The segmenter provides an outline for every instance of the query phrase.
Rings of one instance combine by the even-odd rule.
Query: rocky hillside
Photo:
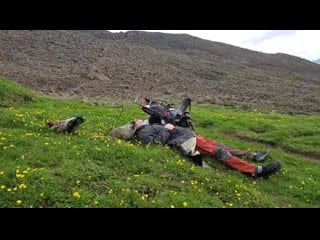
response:
[[[6,77],[32,89],[51,95],[76,98],[99,98],[132,100],[138,94],[175,101],[179,101],[183,96],[189,96],[195,101],[254,108],[268,111],[273,110],[294,113],[320,113],[320,65],[300,58],[283,54],[265,54],[217,42],[209,41],[183,34],[168,34],[130,31],[126,33],[114,33],[98,30],[65,31],[61,30],[49,31],[10,31],[0,30],[0,75]]]
[[[316,59],[318,60],[314,60],[313,62],[320,64],[320,59]]]

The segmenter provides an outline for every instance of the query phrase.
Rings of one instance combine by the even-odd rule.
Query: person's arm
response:
[[[166,124],[165,126],[157,125],[158,130],[158,134],[154,137],[154,142],[159,142],[164,145],[167,143],[170,137],[172,131],[174,130],[175,126],[171,124]]]

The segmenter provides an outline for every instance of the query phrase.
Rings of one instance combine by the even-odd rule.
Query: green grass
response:
[[[212,105],[193,105],[192,112],[195,127],[198,133],[209,138],[218,140],[226,145],[236,149],[253,150],[270,150],[272,159],[281,159],[283,166],[281,172],[267,180],[250,178],[229,169],[217,162],[210,162],[211,169],[196,167],[174,151],[162,146],[144,146],[127,142],[111,140],[104,136],[112,128],[126,123],[135,118],[147,117],[136,105],[129,103],[117,106],[95,106],[75,101],[62,101],[33,95],[27,90],[6,81],[0,80],[0,96],[5,96],[6,102],[0,110],[0,207],[61,207],[65,208],[106,207],[159,207],[163,208],[180,207],[196,208],[211,207],[217,208],[282,207],[310,207],[315,208],[320,207],[320,161],[308,159],[290,152],[290,149],[303,153],[319,154],[320,126],[320,116],[290,116],[273,113],[248,112],[243,110]],[[45,128],[45,122],[50,119],[57,120],[77,115],[85,116],[86,121],[74,135],[58,135]],[[226,135],[226,131],[249,137],[256,141],[248,142]],[[22,93],[31,97],[32,101],[19,97]],[[265,146],[263,142],[272,144],[277,147]]]
[[[17,84],[14,83],[0,78],[0,107],[8,107],[15,104],[15,105],[28,103],[29,102],[33,100],[34,94],[22,87]]]

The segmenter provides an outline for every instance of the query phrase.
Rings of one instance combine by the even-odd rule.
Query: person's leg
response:
[[[220,147],[226,150],[232,154],[234,156],[241,158],[243,158],[247,160],[252,160],[249,158],[253,158],[253,153],[251,153],[247,151],[238,150],[234,150],[228,147],[221,145],[220,146]]]
[[[224,164],[228,167],[234,170],[236,170],[244,174],[255,175],[257,171],[257,167],[254,165],[240,159],[234,156],[224,148],[220,147],[218,143],[214,141],[210,141],[203,137],[199,136],[196,137],[197,143],[196,148],[201,154],[206,155]]]
[[[220,161],[230,168],[238,171],[244,174],[248,174],[255,177],[261,177],[266,179],[270,176],[278,172],[281,168],[281,163],[280,161],[276,161],[268,164],[264,166],[256,166],[252,164],[246,162],[236,157],[231,155],[229,152],[224,149],[219,148],[216,152],[214,156],[216,160]]]
[[[224,148],[217,148],[216,151],[213,156],[214,159],[224,164],[228,167],[234,170],[236,170],[244,174],[248,174],[253,176],[255,175],[257,171],[257,167],[254,165],[238,158],[239,157],[234,156]]]
[[[206,155],[212,157],[212,156],[214,153],[214,152],[219,145],[219,143],[215,141],[212,140],[210,141],[205,138],[200,136],[196,136],[196,150],[197,150],[201,153],[199,154]]]
[[[252,152],[240,150],[235,150],[230,148],[223,145],[219,145],[219,147],[223,148],[229,152],[234,156],[245,159],[245,160],[256,161],[258,162],[263,161],[268,157],[269,153],[270,152]]]

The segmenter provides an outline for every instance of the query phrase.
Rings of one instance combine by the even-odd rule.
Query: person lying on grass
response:
[[[83,117],[74,117],[67,119],[59,121],[60,122],[50,121],[46,123],[47,127],[55,132],[60,133],[74,133],[85,120]]]
[[[194,163],[201,166],[202,164],[201,156],[207,156],[223,164],[229,168],[240,172],[243,174],[266,179],[278,172],[281,168],[281,161],[276,161],[264,166],[260,165],[257,166],[241,159],[238,157],[242,157],[248,160],[260,162],[265,160],[268,155],[268,152],[260,153],[251,153],[244,151],[233,150],[220,144],[213,140],[209,140],[204,137],[197,135],[192,131],[188,129],[170,124],[162,125],[155,124],[151,125],[142,120],[135,120],[123,126],[114,129],[107,135],[113,138],[128,140],[135,140],[145,144],[158,144],[167,145],[172,148],[177,150],[183,155],[192,159]]]

